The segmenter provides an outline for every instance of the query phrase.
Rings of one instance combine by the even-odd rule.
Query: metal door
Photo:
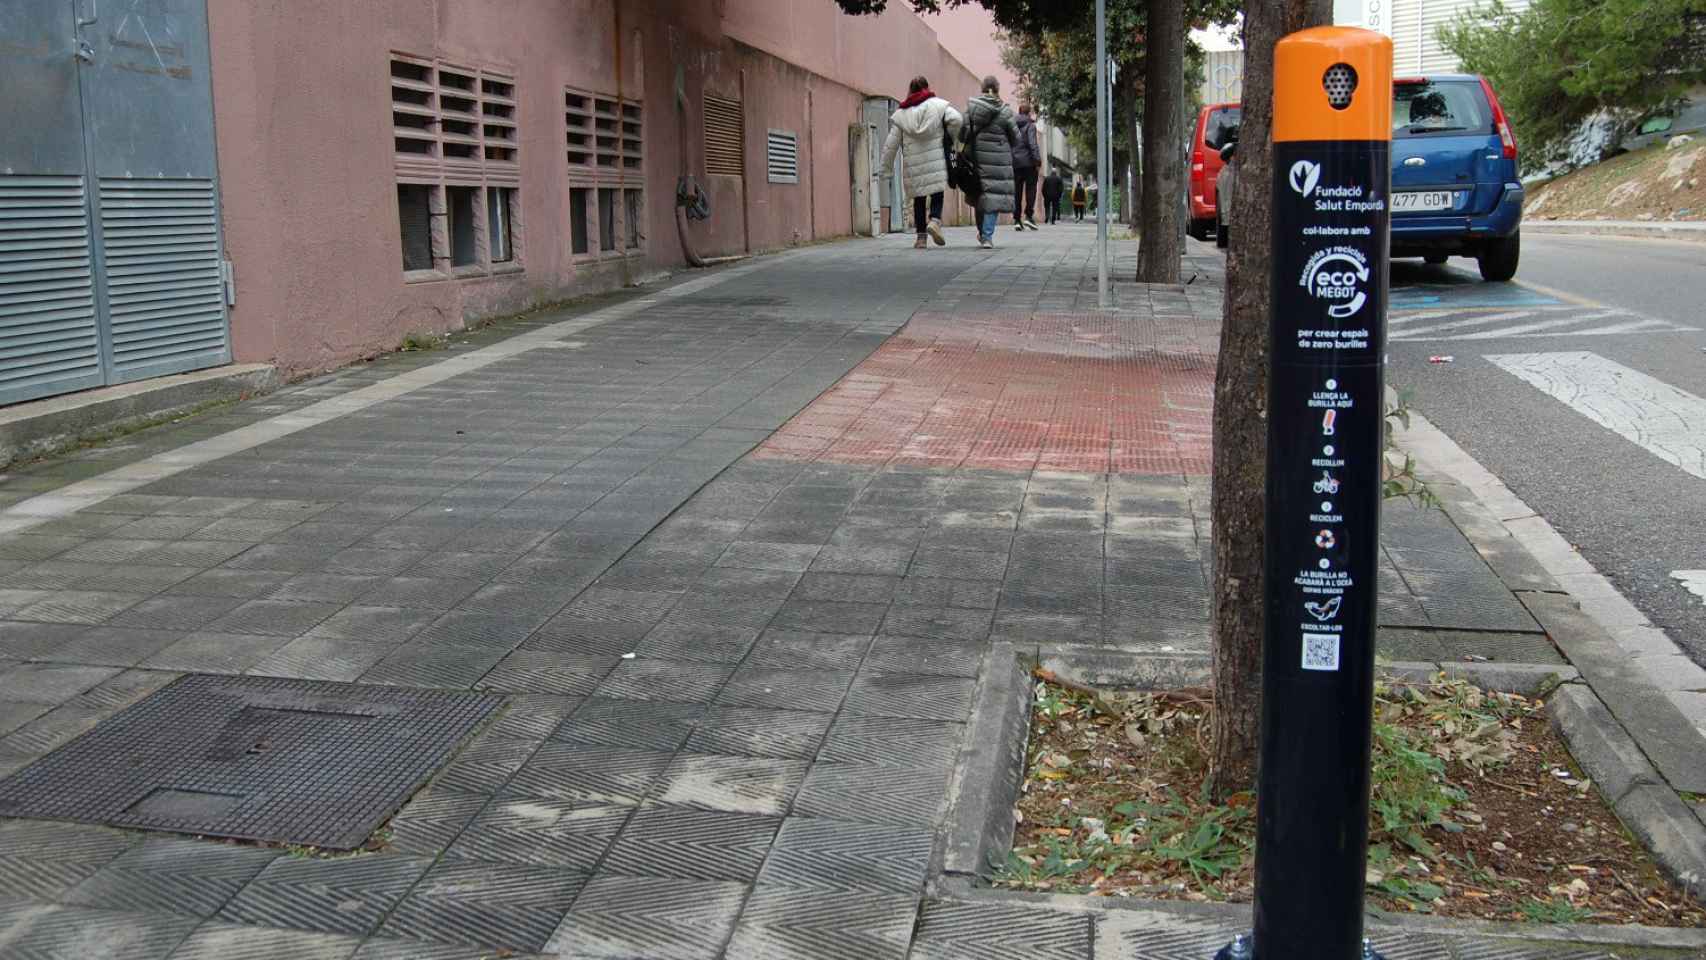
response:
[[[22,93],[0,105],[0,216],[22,227],[0,242],[0,277],[42,277],[44,262],[52,265],[52,276],[9,286],[0,281],[0,403],[218,365],[230,359],[216,175],[205,0],[109,0],[103,12],[97,0],[23,0],[0,11],[0,86]]]
[[[104,382],[93,275],[86,166],[75,45],[76,26],[71,0],[27,0],[0,4],[0,178],[0,404],[99,385]]]

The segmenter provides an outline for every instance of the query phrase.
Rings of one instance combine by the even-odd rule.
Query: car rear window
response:
[[[1204,144],[1214,150],[1238,139],[1241,116],[1241,107],[1224,107],[1211,111],[1204,127]]]
[[[1480,83],[1473,80],[1429,81],[1401,82],[1394,85],[1393,134],[1396,139],[1437,135],[1462,134],[1466,132],[1492,132],[1492,115]]]

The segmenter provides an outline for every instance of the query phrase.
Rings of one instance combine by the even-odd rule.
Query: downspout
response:
[[[691,155],[689,146],[684,67],[677,57],[675,76],[675,102],[678,119],[677,149],[680,160],[675,212],[679,240],[684,258],[691,267],[704,268],[745,259],[745,255],[705,258],[697,254],[688,235],[687,224],[690,208],[695,219],[707,219],[710,215],[709,202],[703,191],[691,177]]]
[[[751,171],[747,169],[743,158],[741,185],[742,224],[743,230],[743,248],[746,254],[750,255],[752,248],[750,238],[750,216],[749,211],[750,179]],[[745,132],[745,118],[747,103],[747,71],[743,67],[739,72],[739,93],[743,118],[741,128]],[[746,143],[741,143],[741,151],[746,152]]]

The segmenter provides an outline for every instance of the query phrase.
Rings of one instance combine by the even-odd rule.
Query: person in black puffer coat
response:
[[[999,96],[999,82],[993,75],[983,79],[982,94],[969,100],[961,133],[963,140],[975,134],[975,140],[966,140],[981,173],[982,189],[975,202],[979,217],[979,240],[982,247],[991,248],[998,214],[1014,212],[1015,187],[1013,151],[1019,140],[1019,132],[1012,107],[1002,102]]]
[[[1016,189],[1013,216],[1015,228],[1037,230],[1035,219],[1035,203],[1041,157],[1037,128],[1029,104],[1020,104],[1016,121],[1020,139],[1012,151]]]

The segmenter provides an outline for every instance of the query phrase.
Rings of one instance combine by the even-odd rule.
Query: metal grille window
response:
[[[703,126],[706,175],[744,176],[744,115],[741,101],[706,94],[703,99]]]
[[[565,153],[569,169],[571,250],[574,255],[591,257],[632,254],[643,251],[643,231],[639,228],[643,218],[644,142],[643,103],[612,95],[573,88],[564,88]]]
[[[798,145],[797,134],[790,131],[772,129],[767,132],[767,177],[769,183],[797,184],[799,180]]]
[[[455,266],[459,273],[488,271],[492,264],[516,262],[515,198],[519,177],[516,87],[512,76],[482,68],[463,67],[428,58],[393,55],[390,65],[395,161],[405,270],[439,270]]]

